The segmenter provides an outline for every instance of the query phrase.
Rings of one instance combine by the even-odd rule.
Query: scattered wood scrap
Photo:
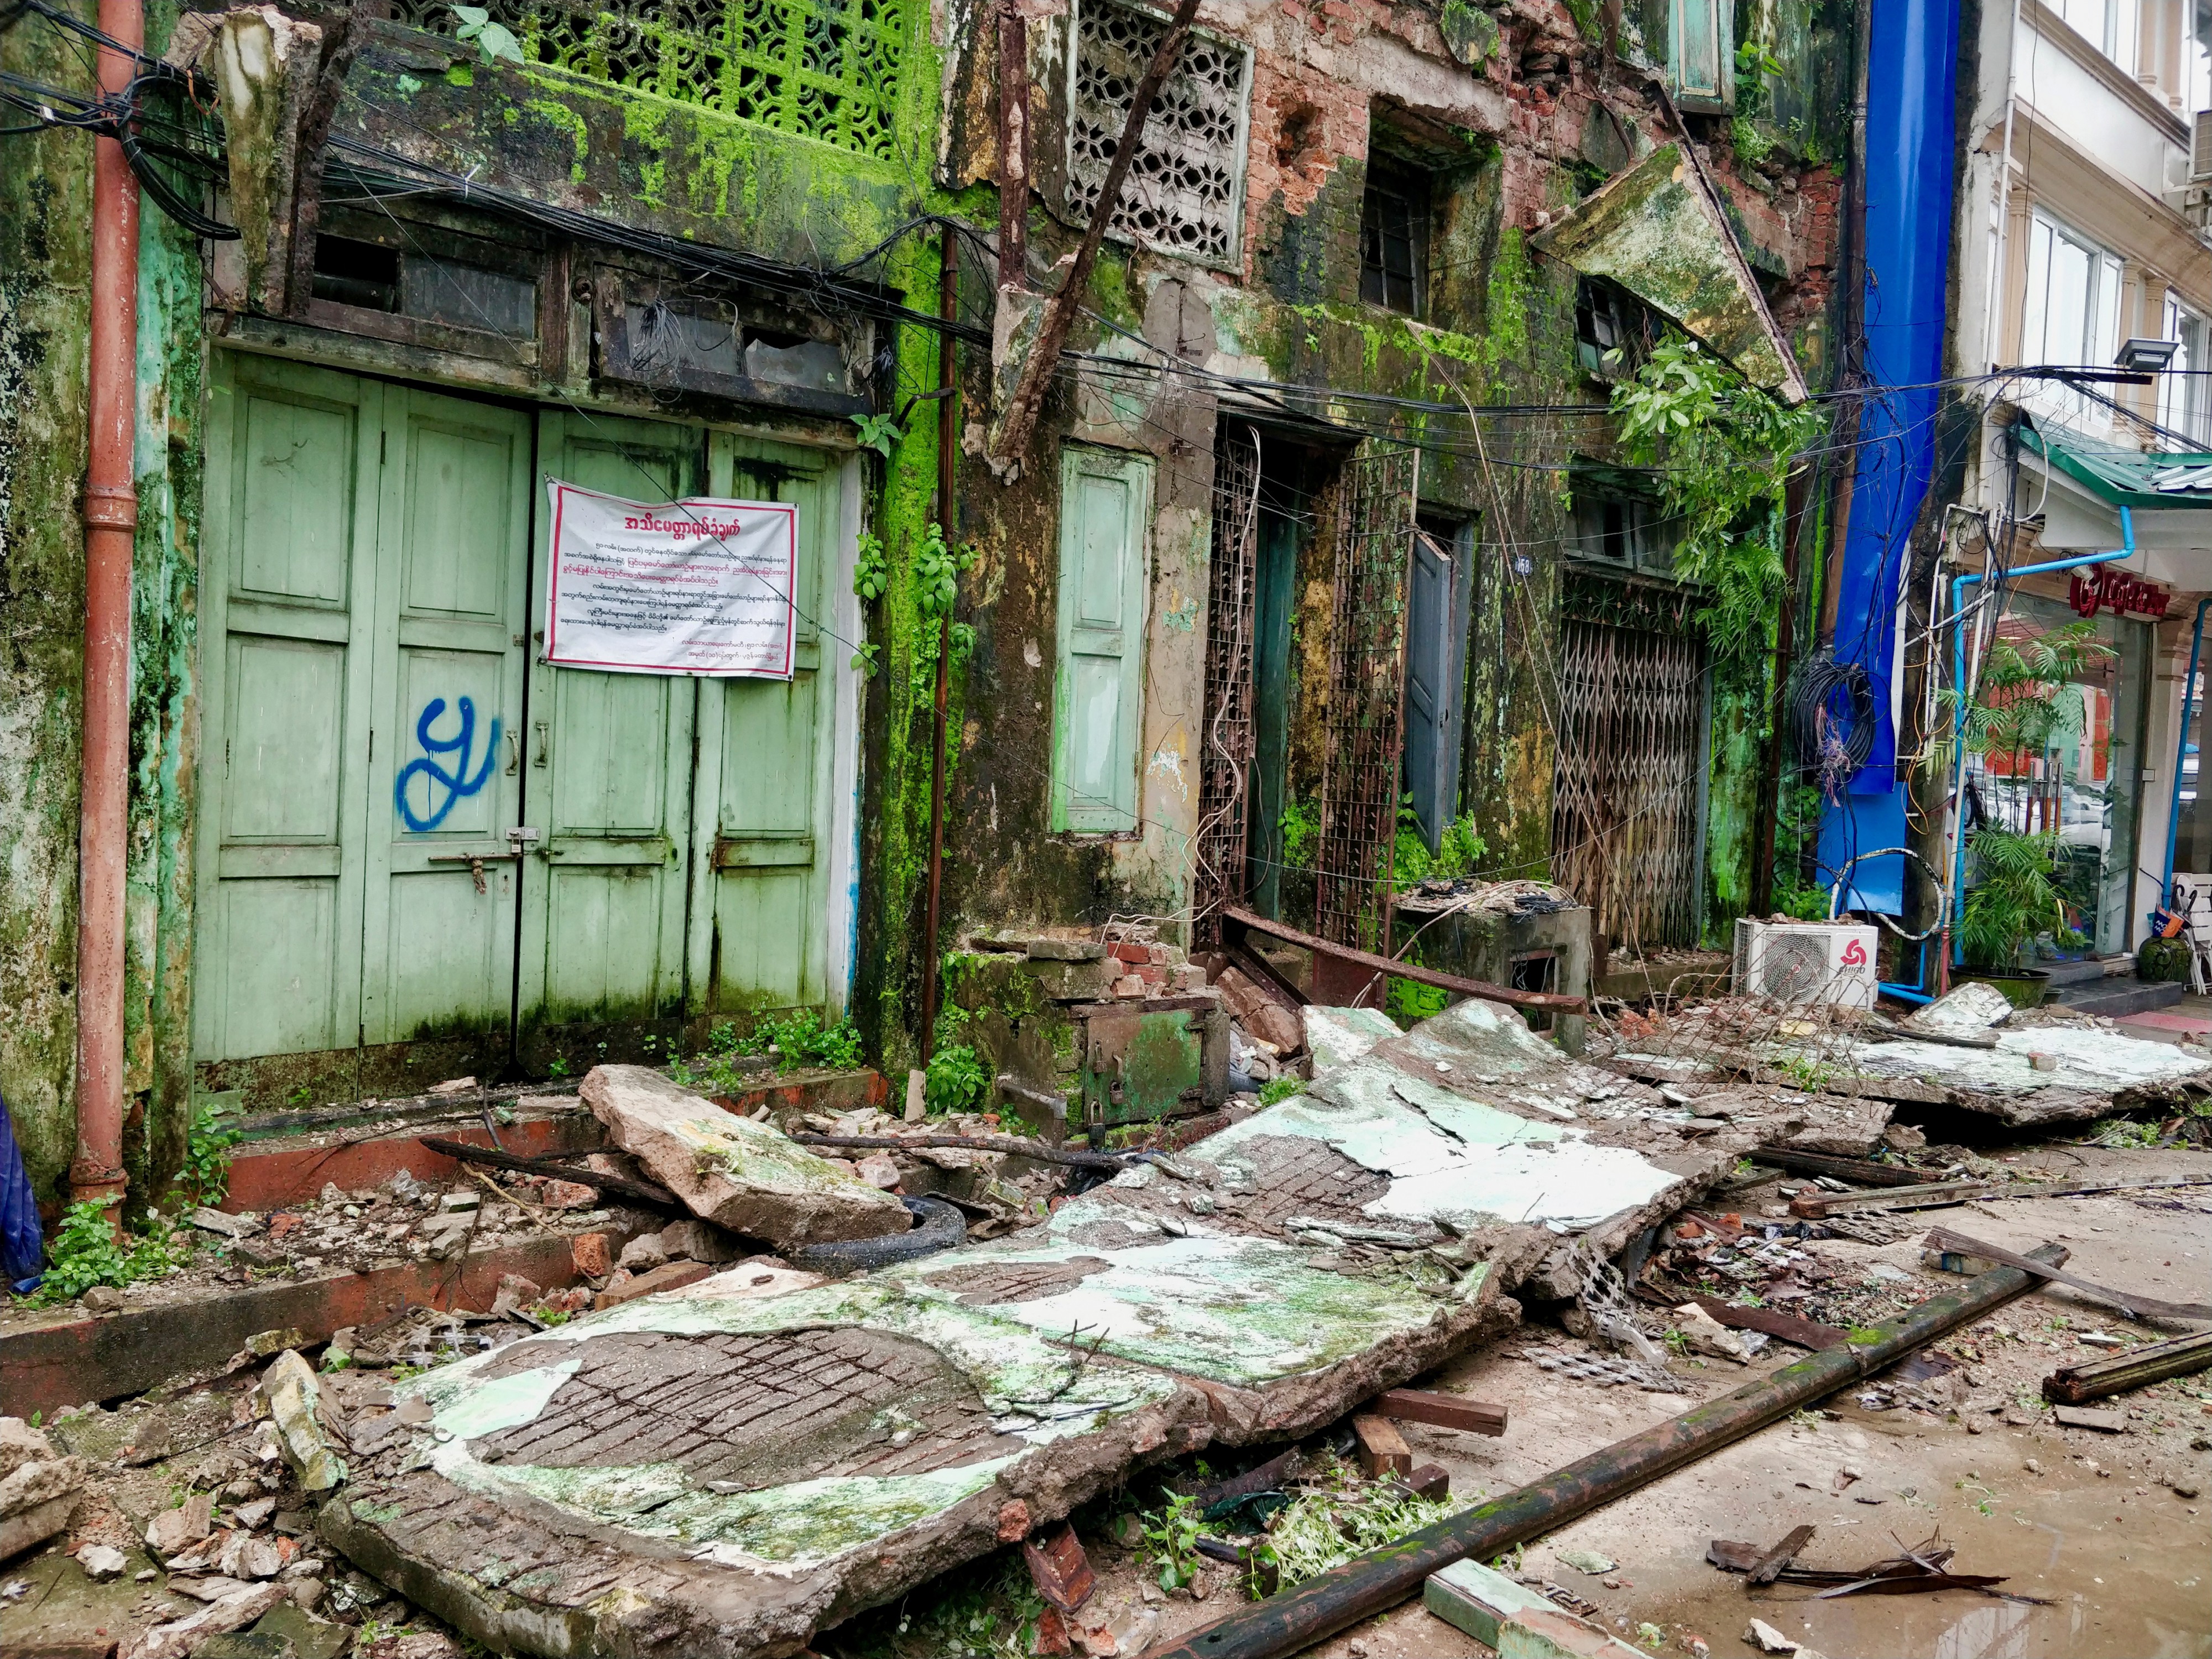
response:
[[[2045,1400],[2058,1404],[2078,1405],[2173,1377],[2212,1368],[2212,1330],[2137,1348],[2094,1361],[2060,1368],[2045,1378],[2041,1389]]]
[[[1372,1402],[1371,1410],[1380,1416],[1401,1421],[1411,1421],[1496,1437],[1506,1433],[1509,1409],[1432,1391],[1401,1389],[1386,1391]]]
[[[1370,1480],[1393,1476],[1402,1479],[1410,1476],[1413,1468],[1412,1451],[1395,1425],[1386,1418],[1370,1415],[1353,1416],[1351,1425],[1358,1443],[1358,1455],[1364,1472]]]
[[[1929,1171],[1859,1159],[1801,1151],[1788,1147],[1767,1146],[1759,1147],[1749,1155],[1756,1161],[1790,1170],[1856,1182],[1860,1185],[1899,1188],[1920,1186]]]
[[[532,1158],[520,1156],[441,1137],[425,1136],[419,1138],[422,1146],[461,1162],[517,1171],[591,1187],[601,1192],[644,1205],[689,1215],[689,1210],[671,1191],[655,1183],[604,1174],[580,1162],[571,1162],[556,1156]]]
[[[1931,1208],[1972,1202],[2154,1190],[2160,1188],[2212,1185],[2212,1174],[2153,1179],[2123,1179],[2079,1182],[2018,1184],[2002,1180],[1944,1182],[1871,1192],[1809,1194],[1790,1200],[1790,1212],[1802,1218],[1820,1219],[1838,1212],[1868,1208],[1905,1209]]]
[[[1771,1584],[1781,1571],[1789,1565],[1815,1534],[1815,1528],[1809,1524],[1802,1524],[1794,1528],[1771,1550],[1751,1568],[1747,1577],[1747,1587]]]
[[[1956,1549],[1936,1538],[1854,1571],[1802,1567],[1794,1563],[1794,1554],[1809,1540],[1813,1528],[1801,1526],[1771,1549],[1749,1541],[1712,1540],[1708,1545],[1707,1561],[1723,1571],[1751,1575],[1771,1567],[1771,1582],[1819,1587],[1818,1600],[1856,1594],[1896,1595],[1929,1593],[1947,1589],[1972,1589],[2005,1600],[2050,1606],[2048,1600],[1996,1589],[2007,1581],[2003,1576],[1955,1573],[1948,1570]]]
[[[1686,1290],[1680,1292],[1644,1285],[1637,1285],[1638,1295],[1674,1308],[1686,1301],[1695,1303],[1725,1327],[1757,1331],[1814,1352],[1842,1345],[1848,1334],[1843,1328],[1808,1320],[1774,1310],[1736,1305],[1698,1291]]]
[[[2212,1306],[2196,1304],[2175,1304],[2103,1287],[2059,1268],[1942,1228],[1930,1229],[1923,1242],[1931,1249],[1984,1258],[2080,1291],[2116,1305],[2130,1317],[2212,1322]]]

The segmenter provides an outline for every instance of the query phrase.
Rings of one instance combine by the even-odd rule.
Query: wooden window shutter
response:
[[[1063,455],[1055,721],[1051,817],[1054,831],[1126,833],[1138,827],[1138,752],[1141,730],[1143,639],[1147,586],[1146,546],[1153,464],[1146,458],[1071,447]]]

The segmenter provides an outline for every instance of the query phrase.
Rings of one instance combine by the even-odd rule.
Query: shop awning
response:
[[[2125,506],[2138,512],[2192,508],[2212,509],[2212,452],[2154,453],[2094,442],[2071,434],[2051,436],[2023,422],[2021,432],[2025,446],[2112,507]]]

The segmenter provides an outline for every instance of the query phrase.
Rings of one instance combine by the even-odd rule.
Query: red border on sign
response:
[[[793,678],[794,672],[797,612],[794,595],[797,584],[796,507],[794,504],[733,500],[726,498],[688,498],[665,503],[649,503],[587,489],[556,479],[548,479],[555,493],[549,552],[547,619],[544,659],[550,665],[604,669],[608,671],[717,678]],[[786,633],[786,654],[781,677],[769,671],[723,671],[560,657],[557,644],[558,587],[561,566],[560,536],[567,495],[571,494],[653,513],[680,510],[690,514],[706,505],[762,513],[781,514],[785,518],[787,555],[784,602],[790,622]]]

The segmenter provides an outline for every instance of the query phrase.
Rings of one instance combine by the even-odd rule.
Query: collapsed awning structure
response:
[[[776,1656],[797,1651],[813,1632],[1065,1514],[1145,1457],[1307,1434],[1518,1318],[1507,1292],[1532,1276],[1554,1282],[1577,1243],[1604,1255],[1707,1188],[1777,1125],[1703,1121],[1652,1088],[1565,1059],[1509,1011],[1470,1000],[1401,1036],[1377,1015],[1330,1012],[1329,1068],[1310,1091],[1062,1204],[1043,1227],[835,1284],[759,1258],[690,1286],[597,1313],[385,1390],[362,1378],[326,1378],[324,1423],[348,1475],[322,1508],[321,1529],[355,1561],[488,1646],[538,1654]]]

